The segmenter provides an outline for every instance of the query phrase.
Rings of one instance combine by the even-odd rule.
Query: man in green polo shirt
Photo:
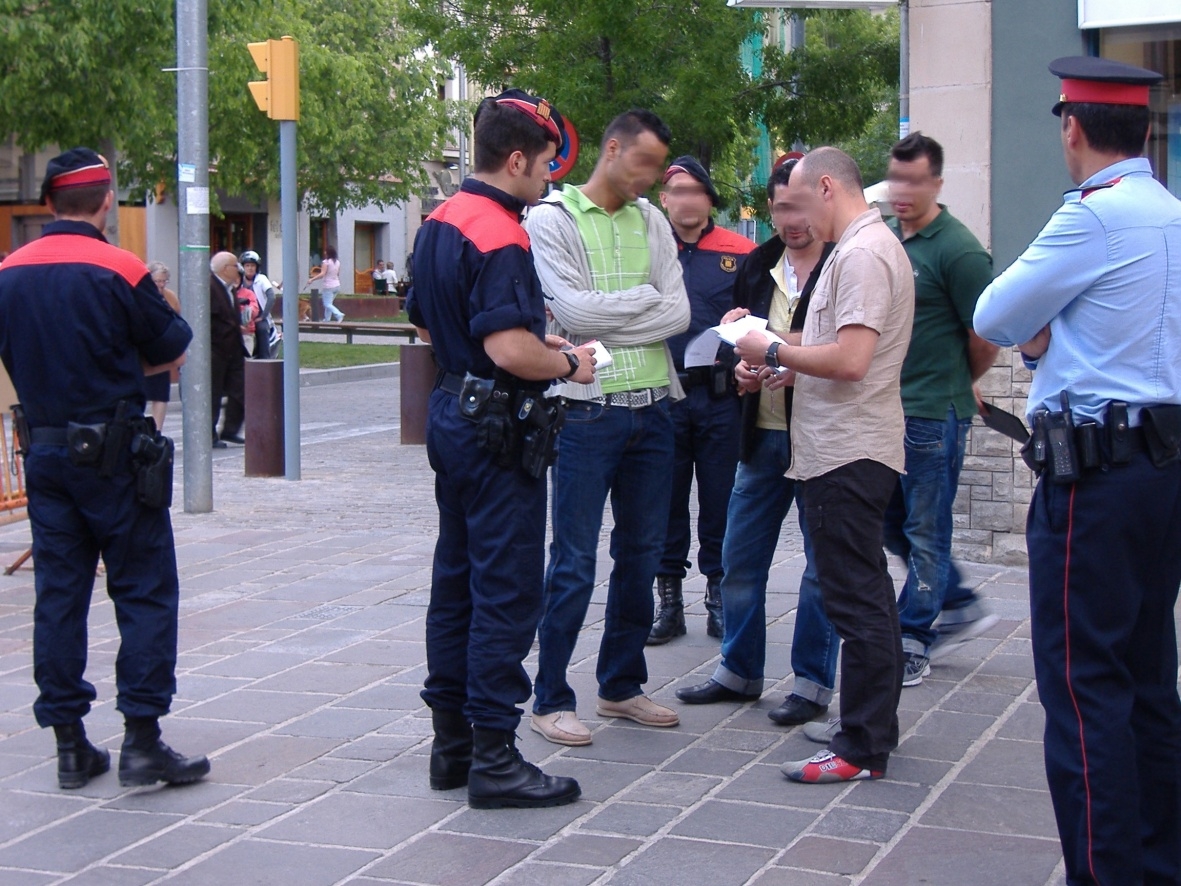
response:
[[[993,277],[991,257],[968,228],[936,201],[942,185],[943,150],[938,142],[916,131],[892,147],[888,170],[890,200],[896,216],[888,223],[901,240],[915,273],[915,315],[911,341],[901,373],[901,391],[905,420],[905,470],[885,518],[885,547],[907,560],[907,578],[898,604],[905,661],[904,686],[918,685],[930,669],[930,661],[996,624],[996,616],[988,614],[975,593],[963,585],[962,576],[951,558],[952,514],[969,426],[978,406],[972,384],[989,369],[998,349],[973,333],[972,320],[977,298]]]
[[[648,726],[671,727],[679,722],[677,713],[642,694],[647,675],[644,647],[653,623],[652,586],[662,553],[671,492],[674,435],[668,399],[684,396],[665,340],[689,327],[690,310],[672,229],[665,217],[642,196],[663,174],[671,133],[655,113],[634,109],[617,117],[606,128],[596,166],[585,186],[564,188],[532,208],[525,225],[552,319],[549,331],[579,345],[596,338],[609,350],[611,364],[600,361],[591,384],[564,383],[562,393],[570,401],[553,471],[552,542],[546,577],[543,614],[538,628],[539,658],[531,728],[553,742],[566,745],[590,745],[592,732],[577,718],[575,694],[566,675],[594,588],[598,544],[605,502],[610,494],[614,521],[610,548],[613,560],[596,671],[598,716],[626,718]]]

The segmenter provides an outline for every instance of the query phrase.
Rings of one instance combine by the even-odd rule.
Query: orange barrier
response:
[[[23,463],[17,452],[19,445],[14,424],[10,418],[0,414],[0,526],[27,518],[27,497],[24,486]],[[30,547],[15,562],[5,569],[5,575],[11,575],[33,554]]]

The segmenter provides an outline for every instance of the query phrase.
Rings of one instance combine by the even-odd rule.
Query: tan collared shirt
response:
[[[839,328],[854,325],[866,326],[879,333],[872,361],[864,379],[854,382],[823,379],[799,374],[796,379],[791,432],[792,463],[787,476],[802,480],[812,479],[860,459],[875,460],[901,473],[904,469],[904,420],[900,394],[900,372],[909,345],[914,309],[913,271],[902,245],[882,220],[879,210],[875,207],[856,217],[844,232],[822,270],[809,306],[801,342],[805,346],[836,342]]]

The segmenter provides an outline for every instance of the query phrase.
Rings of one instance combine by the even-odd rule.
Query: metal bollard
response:
[[[283,370],[283,359],[246,360],[245,375],[245,399],[246,407],[245,430],[245,477],[285,476]]]
[[[434,386],[437,371],[432,347],[426,344],[401,345],[400,354],[400,404],[401,444],[425,444],[429,397]]]

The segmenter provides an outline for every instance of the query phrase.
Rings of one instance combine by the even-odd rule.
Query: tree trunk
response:
[[[111,179],[111,188],[115,195],[113,206],[107,218],[106,226],[103,233],[111,244],[119,246],[119,216],[118,212],[119,202],[118,198],[119,192],[119,186],[117,174],[117,148],[114,140],[109,138],[100,140],[99,151],[105,157],[110,167]]]

